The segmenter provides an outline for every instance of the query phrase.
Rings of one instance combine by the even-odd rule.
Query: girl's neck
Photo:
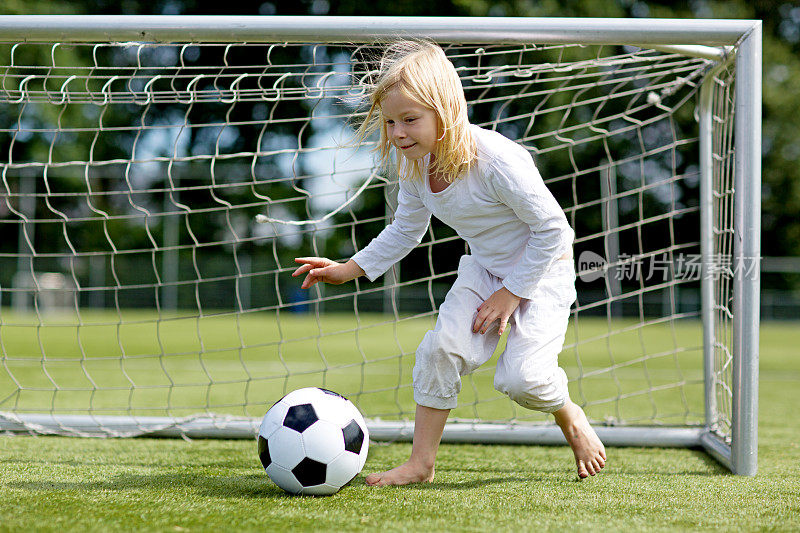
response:
[[[430,155],[426,179],[428,180],[430,189],[433,193],[437,193],[446,189],[451,184],[445,180],[440,172],[432,173],[431,171],[435,158],[432,152]]]

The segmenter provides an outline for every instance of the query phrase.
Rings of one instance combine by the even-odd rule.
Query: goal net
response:
[[[369,421],[374,439],[409,439],[414,411],[411,377],[415,347],[432,324],[466,246],[453,231],[434,219],[422,244],[380,280],[300,290],[293,257],[315,255],[345,260],[367,244],[392,219],[398,183],[391,169],[376,168],[372,140],[356,147],[353,131],[364,111],[363,98],[379,48],[372,37],[350,36],[354,42],[203,42],[189,36],[164,42],[6,39],[0,42],[0,191],[0,431],[87,436],[187,435],[251,436],[268,406],[293,389],[313,385],[335,390],[355,402]],[[528,43],[441,43],[462,78],[472,123],[500,132],[528,149],[576,233],[577,297],[560,363],[567,373],[572,400],[583,406],[608,444],[696,445],[709,437],[725,461],[734,436],[736,327],[735,283],[759,273],[735,249],[734,138],[735,49]],[[465,379],[445,439],[498,442],[557,442],[551,417],[523,409],[492,389],[492,361]]]

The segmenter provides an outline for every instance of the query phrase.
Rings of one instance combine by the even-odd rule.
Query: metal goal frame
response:
[[[445,43],[510,43],[635,45],[713,59],[723,68],[735,58],[735,145],[733,262],[755,261],[755,275],[738,274],[733,278],[731,443],[726,442],[713,432],[714,386],[714,288],[707,276],[703,276],[701,291],[704,355],[706,428],[641,427],[598,428],[598,435],[610,446],[635,445],[701,447],[737,475],[755,475],[757,468],[759,297],[761,134],[761,20],[651,19],[347,17],[244,16],[4,16],[0,17],[0,41],[101,42],[288,42],[305,41],[349,43],[403,38],[426,38]],[[713,227],[712,88],[707,83],[699,93],[700,152],[701,254],[706,259],[713,253]],[[475,441],[478,432],[482,442],[555,444],[565,442],[557,428],[471,423],[454,423],[445,428],[444,442]],[[148,420],[146,435],[184,435],[196,437],[253,437],[256,421],[194,418],[190,420],[158,419]],[[16,417],[0,417],[0,432],[30,432],[32,427],[60,426],[81,427],[99,424],[125,433],[126,429],[143,429],[144,421],[92,416],[27,415]],[[371,437],[378,440],[409,440],[413,434],[413,422],[387,422],[370,424]]]

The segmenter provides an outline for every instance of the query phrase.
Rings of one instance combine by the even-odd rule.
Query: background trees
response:
[[[524,1],[520,0],[452,0],[436,2],[417,0],[378,0],[371,2],[351,0],[302,0],[294,2],[245,1],[227,5],[205,0],[130,0],[114,1],[102,0],[65,2],[37,0],[9,0],[0,11],[6,14],[193,14],[304,15],[461,16],[530,16],[702,18],[754,18],[764,20],[763,167],[762,255],[767,256],[800,255],[800,129],[796,118],[800,91],[796,80],[800,79],[800,7],[780,0],[762,0],[750,2],[744,0],[673,2],[666,0],[635,1],[631,0],[599,1],[561,0]],[[133,140],[99,136],[97,153],[112,153]],[[118,233],[121,240],[142,241],[147,238],[145,228],[120,227],[110,229]],[[800,277],[787,276],[764,278],[764,283],[779,288],[800,288]],[[205,135],[195,132],[186,137],[186,150],[191,151],[193,146],[217,142],[212,131]],[[364,209],[378,217],[383,209],[383,195],[371,194]],[[192,222],[201,230],[212,233],[228,222],[212,218]],[[29,151],[28,158],[42,157],[45,144],[32,142],[27,146],[17,148]],[[259,134],[245,129],[235,131],[230,142],[241,143]],[[346,240],[340,234],[321,246],[334,250],[346,247]],[[79,236],[88,246],[93,239],[101,246],[104,238],[98,231]],[[203,173],[192,168],[182,179],[202,179]],[[17,249],[13,238],[3,238],[2,249]],[[298,134],[292,126],[286,126],[287,139]],[[107,117],[109,122],[123,121],[131,117]],[[16,117],[0,116],[5,126]],[[193,198],[194,205],[201,205],[209,199]],[[266,168],[277,163],[265,160]],[[308,242],[310,249],[321,244]]]

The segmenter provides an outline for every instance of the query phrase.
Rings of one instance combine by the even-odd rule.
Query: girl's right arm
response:
[[[421,242],[429,225],[431,213],[423,203],[418,189],[420,185],[418,181],[401,180],[397,199],[398,203],[393,222],[385,227],[382,232],[365,247],[354,255],[352,259],[363,269],[364,275],[372,282],[404,257]]]
[[[333,284],[341,284],[363,275],[373,281],[406,255],[421,242],[430,220],[431,214],[423,204],[414,185],[405,181],[401,181],[398,196],[398,205],[393,222],[389,225],[363,249],[357,253],[346,263],[338,263],[327,258],[313,257],[295,258],[296,262],[302,264],[292,273],[294,277],[307,274],[301,286],[305,290],[320,281]]]
[[[313,257],[304,257],[300,258],[296,258],[295,262],[303,264],[293,272],[291,276],[295,277],[307,273],[306,277],[301,285],[301,289],[308,289],[319,281],[338,285],[364,275],[364,271],[352,259],[345,263],[338,263],[327,258]]]

